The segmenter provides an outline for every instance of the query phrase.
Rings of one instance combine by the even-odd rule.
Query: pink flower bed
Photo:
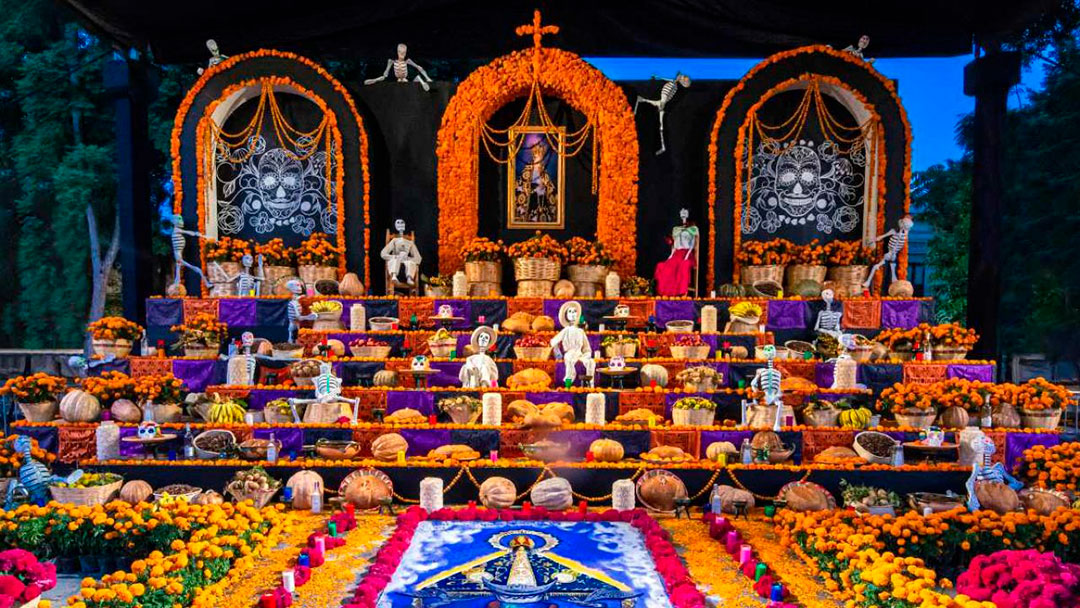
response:
[[[33,600],[40,596],[42,592],[54,588],[56,584],[56,569],[54,564],[41,562],[30,552],[20,549],[11,549],[0,552],[0,608],[10,608]]]
[[[979,601],[991,601],[999,608],[1058,608],[1068,606],[1080,606],[1080,565],[1064,563],[1054,553],[1043,553],[1036,550],[1013,551],[1007,550],[975,557],[966,572],[960,575],[955,583],[957,591]]]
[[[694,584],[684,564],[678,556],[667,532],[643,510],[620,511],[610,510],[602,512],[552,511],[536,507],[526,510],[485,509],[477,508],[452,509],[446,508],[429,513],[415,506],[399,515],[395,531],[379,550],[351,600],[344,608],[374,608],[380,594],[390,581],[410,543],[419,523],[428,519],[435,521],[534,521],[623,522],[634,526],[643,536],[674,608],[705,608],[704,597]]]

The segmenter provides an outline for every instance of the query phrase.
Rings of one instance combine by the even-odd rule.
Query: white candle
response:
[[[502,393],[486,393],[482,395],[482,424],[486,426],[500,426],[502,421]]]
[[[366,317],[366,310],[363,304],[355,303],[350,306],[350,330],[355,331],[365,331],[367,322]]]
[[[606,399],[604,394],[600,393],[591,393],[586,396],[586,405],[585,420],[586,424],[604,425],[606,422]]]
[[[628,479],[622,479],[614,482],[612,486],[612,508],[619,511],[631,510],[635,508],[635,486],[634,482]]]
[[[420,485],[420,507],[430,512],[443,508],[443,479],[435,477],[428,477],[421,480]]]
[[[295,593],[295,573],[291,568],[282,572],[282,585],[285,590],[290,593]]]

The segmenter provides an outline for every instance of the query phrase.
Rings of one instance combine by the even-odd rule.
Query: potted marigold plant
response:
[[[603,286],[610,267],[614,261],[604,248],[603,244],[596,240],[590,241],[580,237],[573,237],[566,242],[568,266],[567,270],[569,278],[575,285],[575,293],[585,297],[591,297],[603,292]]]
[[[826,250],[820,245],[819,240],[815,239],[804,245],[792,245],[790,263],[786,269],[786,279],[785,290],[790,293],[795,293],[797,286],[804,281],[813,281],[819,286],[825,282],[827,268],[825,264],[827,259]]]
[[[296,251],[284,245],[284,241],[278,237],[263,243],[255,245],[255,252],[263,257],[265,282],[262,292],[266,294],[289,295],[285,285],[286,281],[290,278],[297,275],[295,268],[296,262]]]
[[[824,246],[826,261],[829,267],[825,278],[845,287],[845,295],[857,295],[862,293],[863,289],[862,285],[868,274],[870,265],[876,261],[876,252],[874,248],[864,246],[861,240],[854,241],[832,241]]]
[[[533,297],[545,297],[550,295],[553,283],[559,280],[562,265],[568,256],[566,248],[550,236],[537,231],[535,235],[527,240],[510,245],[507,250],[507,254],[514,262],[515,278],[518,283],[518,296]]]
[[[784,277],[784,267],[790,262],[794,246],[791,242],[784,239],[776,239],[768,241],[744,241],[735,256],[740,269],[740,279],[742,284],[751,286],[762,281],[770,281],[781,285]]]
[[[150,374],[134,378],[134,394],[144,409],[148,403],[153,403],[153,420],[158,423],[170,423],[179,421],[182,413],[181,403],[184,397],[184,386],[183,381],[172,374]]]
[[[1055,428],[1059,425],[1062,414],[1072,399],[1071,394],[1065,387],[1051,383],[1044,378],[1040,377],[1030,380],[1019,386],[1016,392],[1016,406],[1019,410],[1021,421],[1021,425],[1025,428]]]
[[[880,331],[875,340],[889,349],[890,358],[901,361],[910,361],[914,359],[916,347],[924,335],[922,331],[917,328],[906,329],[898,328],[891,328]]]
[[[921,429],[927,429],[932,426],[937,416],[937,405],[942,399],[944,387],[935,385],[907,384],[898,383],[883,390],[879,398],[878,409],[886,407],[893,413],[894,417],[899,425]]]
[[[326,234],[315,232],[296,249],[296,260],[300,277],[310,289],[314,289],[316,282],[320,280],[337,280],[337,264],[341,251],[332,244]]]
[[[961,360],[966,358],[967,354],[978,340],[978,334],[972,329],[965,328],[955,323],[932,326],[919,325],[923,329],[928,333],[934,360]]]
[[[219,354],[221,343],[227,338],[227,325],[219,321],[212,315],[205,313],[200,313],[189,322],[171,327],[171,331],[180,333],[180,337],[176,345],[183,349],[185,356],[194,357],[215,357]]]
[[[210,296],[217,296],[236,295],[235,287],[236,283],[231,278],[239,274],[242,269],[242,260],[245,255],[251,254],[251,244],[245,240],[229,237],[222,237],[215,241],[207,241],[204,246],[203,259],[207,267],[208,278],[212,286],[210,292]]]
[[[491,288],[499,290],[502,279],[502,259],[506,252],[506,248],[502,240],[492,241],[483,237],[476,237],[462,251],[465,262],[465,273],[470,286],[470,296],[472,292],[472,284],[479,284],[478,291],[484,295],[491,293]]]
[[[92,346],[95,354],[102,356],[112,355],[117,358],[123,358],[129,356],[134,341],[142,338],[144,329],[136,323],[127,320],[121,317],[107,316],[90,323],[87,328],[92,338]]]
[[[716,403],[708,399],[693,396],[680,399],[672,405],[672,421],[675,426],[708,426],[713,424],[716,411]]]
[[[0,390],[0,394],[11,396],[29,422],[48,422],[55,418],[59,407],[57,397],[67,386],[66,381],[62,378],[39,372],[29,376],[20,376],[8,379]]]
[[[623,279],[621,287],[621,292],[624,297],[645,297],[652,295],[652,285],[649,280],[639,276],[634,275]]]

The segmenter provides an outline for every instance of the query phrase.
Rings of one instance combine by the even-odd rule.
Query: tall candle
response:
[[[295,585],[295,574],[292,569],[288,569],[282,572],[282,585],[285,590],[290,593],[294,593],[296,588]]]
[[[718,312],[716,307],[712,305],[706,305],[701,308],[701,331],[704,333],[715,333],[717,330],[717,326]]]
[[[263,594],[260,598],[259,604],[260,608],[276,608],[276,597],[272,594]]]
[[[586,424],[604,425],[606,421],[606,399],[604,394],[600,393],[591,393],[586,396],[586,403],[585,420]]]
[[[755,576],[754,578],[755,582],[759,580],[767,573],[768,569],[766,564],[762,563],[758,563],[755,570]]]
[[[482,396],[482,424],[486,426],[500,426],[502,419],[502,410],[503,402],[501,393],[495,392],[490,393],[484,393]]]
[[[744,564],[751,559],[752,555],[752,549],[750,545],[744,544],[740,546],[738,559],[740,566]]]
[[[612,486],[612,508],[618,511],[634,510],[636,501],[635,494],[635,486],[634,482],[628,479],[621,479],[614,482]]]
[[[781,583],[774,583],[771,588],[770,601],[775,602],[779,602],[783,601],[783,587]]]
[[[367,329],[366,310],[363,304],[355,303],[350,306],[349,316],[350,324],[350,330],[355,331],[364,331]]]
[[[728,552],[734,555],[740,543],[738,531],[731,530],[727,532],[725,539],[725,545]]]

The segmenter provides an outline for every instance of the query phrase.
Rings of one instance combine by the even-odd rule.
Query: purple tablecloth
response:
[[[253,430],[253,438],[262,439],[270,439],[270,435],[274,434],[274,439],[281,442],[281,448],[279,452],[279,457],[284,457],[290,454],[298,454],[302,451],[304,440],[302,428],[282,428],[280,427],[271,429],[267,428],[257,428]]]
[[[824,362],[815,364],[815,383],[820,387],[831,387],[834,380],[834,363]]]
[[[920,302],[917,300],[883,300],[881,303],[881,329],[894,328],[910,329],[914,327],[919,323]]]
[[[974,381],[992,382],[994,378],[994,366],[990,364],[951,364],[947,366],[946,372],[947,378],[951,379],[956,378]]]
[[[411,456],[422,455],[427,455],[429,451],[435,448],[450,444],[452,442],[450,430],[442,429],[400,429],[398,432],[408,443],[407,455]]]
[[[1023,451],[1036,445],[1053,446],[1060,444],[1060,436],[1056,434],[1042,433],[1010,433],[1006,435],[1006,453],[1005,460],[1006,468],[1011,472],[1017,461],[1022,455]]]
[[[258,324],[256,310],[256,300],[252,298],[237,298],[235,299],[222,299],[218,301],[219,315],[219,320],[231,327],[254,327]]]
[[[601,438],[602,434],[600,430],[570,430],[566,431],[557,431],[550,434],[549,438],[556,443],[569,443],[568,456],[575,457],[582,457],[588,449],[592,442]]]
[[[733,431],[709,430],[707,431],[702,431],[700,437],[701,454],[704,459],[705,454],[705,450],[711,443],[726,441],[732,443],[739,450],[744,439],[752,439],[755,431]]]
[[[697,316],[693,300],[658,300],[655,304],[655,314],[658,326],[665,327],[669,321],[680,320],[697,321]]]
[[[414,409],[425,415],[429,415],[435,413],[434,394],[429,392],[419,391],[388,391],[386,411],[389,414],[401,409],[408,408]]]
[[[767,325],[767,330],[803,329],[808,326],[809,308],[807,301],[793,300],[773,300],[768,302]]]
[[[202,392],[208,386],[217,382],[216,375],[216,369],[217,359],[197,360],[180,360],[173,361],[173,372],[175,376],[183,381],[190,392]]]
[[[561,393],[553,391],[545,392],[529,392],[525,394],[525,399],[533,404],[538,405],[557,402],[573,404],[573,393]]]

